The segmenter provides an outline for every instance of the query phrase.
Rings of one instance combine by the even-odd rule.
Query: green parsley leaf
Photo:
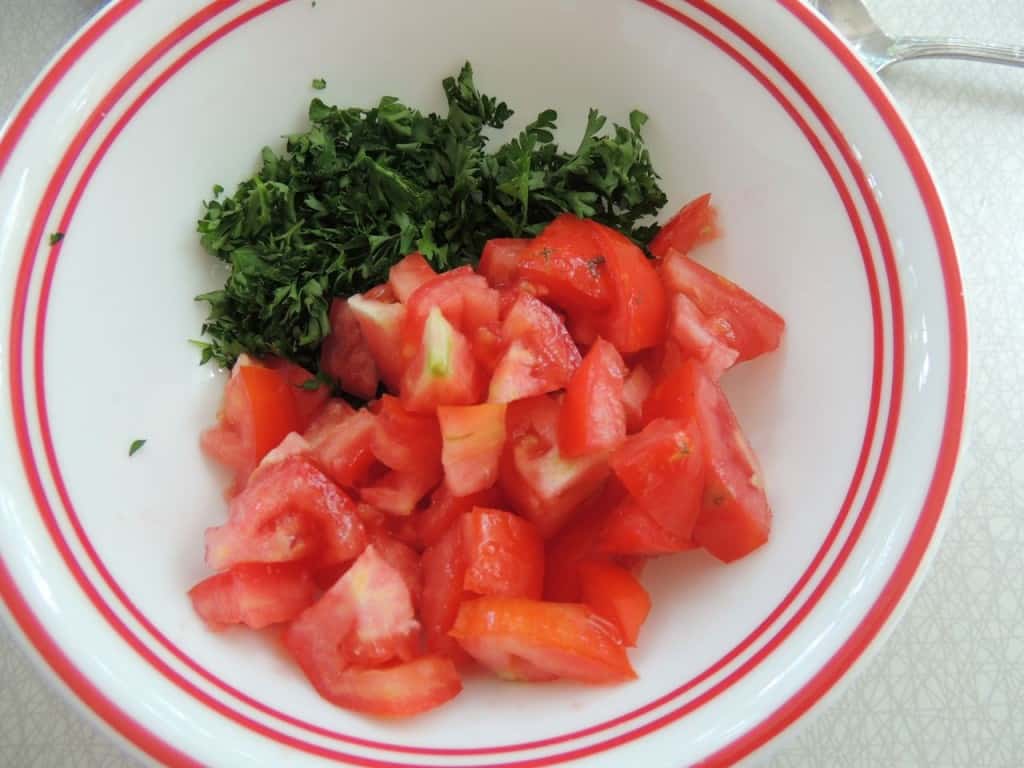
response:
[[[196,297],[209,308],[202,330],[208,340],[202,359],[230,367],[241,353],[281,356],[317,373],[320,345],[331,329],[328,315],[331,299],[362,292],[387,279],[388,269],[410,251],[419,250],[437,271],[474,262],[490,238],[532,236],[563,211],[595,219],[646,245],[657,231],[652,219],[666,202],[641,133],[647,118],[641,111],[629,114],[628,127],[614,124],[594,109],[574,151],[562,151],[555,143],[557,112],[545,109],[512,139],[491,149],[490,132],[504,127],[514,114],[507,104],[477,90],[469,63],[441,84],[448,104],[446,115],[425,114],[388,95],[369,108],[330,106],[317,97],[310,101],[308,130],[288,137],[283,152],[264,147],[258,172],[238,185],[233,195],[207,201],[197,228],[203,247],[229,268],[224,287]]]
[[[49,245],[53,246],[57,244],[63,240],[64,236],[63,232],[56,231],[49,235]]]
[[[135,439],[130,445],[128,454],[130,458],[137,452],[146,444],[147,440],[145,439]]]
[[[322,78],[317,78],[312,80],[312,88],[316,90],[322,90],[326,88],[326,80]]]

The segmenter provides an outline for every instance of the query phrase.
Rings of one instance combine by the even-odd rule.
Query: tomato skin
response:
[[[658,418],[650,423],[640,432],[628,438],[610,459],[611,466],[618,479],[640,506],[663,528],[677,538],[689,540],[700,512],[705,473],[704,445],[694,420],[686,423]]]
[[[598,556],[598,546],[608,512],[625,494],[611,483],[600,495],[588,501],[571,522],[553,538],[547,542],[543,599],[555,602],[579,602],[582,595],[579,582],[578,565],[585,560],[592,559]]]
[[[377,419],[371,412],[364,410],[345,415],[343,406],[335,406],[333,400],[327,407],[333,409],[333,421],[325,420],[321,423],[315,423],[306,435],[317,461],[329,478],[339,485],[350,489],[363,485],[377,461],[371,449]]]
[[[230,503],[228,523],[206,531],[206,561],[213,570],[222,570],[243,563],[270,563],[294,561],[315,555],[321,565],[344,562],[357,556],[366,547],[366,534],[351,499],[304,457],[291,457],[269,467]]]
[[[327,402],[330,396],[329,388],[321,384],[312,389],[307,389],[305,385],[314,379],[313,374],[301,366],[286,360],[273,358],[269,358],[264,361],[267,367],[275,370],[282,374],[291,386],[291,393],[295,404],[296,422],[295,431],[301,432],[305,430],[311,425]]]
[[[519,257],[518,272],[524,279],[541,288],[547,300],[563,309],[596,312],[608,306],[612,300],[608,271],[602,245],[596,238],[591,223],[567,213],[559,216],[531,241]]]
[[[681,253],[670,250],[661,265],[660,271],[666,287],[670,292],[684,294],[697,306],[716,330],[716,334],[737,351],[739,363],[778,348],[785,326],[785,320],[770,308],[735,284]]]
[[[515,659],[525,660],[530,668],[543,674],[593,684],[620,682],[635,679],[636,675],[625,652],[620,635],[615,627],[583,605],[567,603],[550,603],[520,598],[484,597],[462,603],[451,634],[472,656],[502,677],[516,679]]]
[[[246,410],[239,426],[243,442],[249,446],[253,460],[257,462],[280,443],[288,433],[297,430],[299,423],[295,400],[287,378],[282,373],[261,366],[247,365],[240,368],[237,374],[246,405]]]
[[[388,285],[399,302],[406,303],[411,295],[422,285],[438,275],[419,252],[415,252],[406,256],[399,262],[390,268]]]
[[[465,496],[486,490],[494,485],[497,479],[499,463],[506,437],[506,405],[485,403],[480,405],[460,406],[441,406],[436,410],[443,440],[441,456],[447,486],[456,496]]]
[[[643,426],[643,406],[653,387],[653,380],[645,365],[638,362],[627,375],[623,383],[622,400],[626,418],[627,433],[632,434],[640,430]]]
[[[443,483],[432,495],[430,506],[419,514],[416,523],[418,537],[423,546],[429,547],[434,544],[443,536],[456,520],[476,506],[487,507],[501,506],[502,500],[500,492],[495,488],[489,488],[484,491],[460,497],[457,496]]]
[[[583,601],[596,612],[617,626],[626,645],[632,647],[636,645],[639,632],[651,609],[650,597],[640,582],[626,569],[613,563],[589,560],[580,564],[578,568]]]
[[[544,548],[543,541],[533,524],[523,518],[502,510],[475,507],[471,512],[461,518],[461,537],[466,566],[463,584],[464,590],[475,594],[540,599],[544,581]]]
[[[239,564],[227,571],[213,575],[196,584],[188,593],[197,614],[213,629],[220,630],[232,624],[243,624],[255,630],[293,619],[316,600],[316,587],[305,564]]]
[[[677,535],[663,527],[651,516],[641,504],[631,497],[627,497],[611,510],[604,521],[597,547],[597,552],[607,555],[613,555],[620,558],[638,556],[644,557],[671,554],[695,548],[690,539]]]
[[[344,391],[364,399],[371,399],[376,393],[380,378],[372,353],[362,333],[358,319],[345,299],[337,298],[332,301],[329,314],[331,331],[321,345],[320,366],[323,371],[338,381]]]
[[[670,249],[683,253],[687,253],[699,245],[715,239],[718,234],[716,226],[717,211],[711,204],[711,194],[704,194],[685,204],[661,229],[649,245],[649,250],[656,259],[664,259]]]
[[[454,624],[463,597],[466,565],[463,549],[460,524],[456,523],[422,553],[421,566],[423,577],[423,600],[420,612],[426,646],[432,652],[445,655],[461,663],[468,661],[467,655],[449,633]]]
[[[380,409],[376,417],[371,447],[376,458],[389,468],[397,471],[427,474],[440,472],[442,443],[438,418],[432,414],[416,414],[408,412],[397,398],[385,394],[380,400]]]
[[[484,276],[492,288],[502,288],[515,284],[520,256],[530,243],[531,239],[498,238],[486,241],[478,266],[478,272]]]
[[[424,656],[408,662],[384,668],[368,669],[347,669],[331,679],[320,693],[328,700],[343,708],[379,717],[407,717],[423,713],[440,706],[461,693],[462,685],[457,670],[450,659],[433,656]]]
[[[667,318],[667,297],[658,273],[641,249],[622,234],[594,222],[590,222],[597,236],[605,257],[612,295],[611,306],[605,311],[592,315],[594,325],[601,336],[612,343],[624,357],[659,344],[665,337]]]
[[[423,328],[421,340],[417,351],[403,374],[401,385],[401,401],[408,411],[431,414],[439,405],[467,405],[479,402],[483,388],[481,373],[469,343],[465,336],[455,329],[436,305],[430,312]]]
[[[373,360],[380,379],[391,392],[398,392],[404,363],[401,352],[402,334],[406,310],[402,304],[371,300],[363,296],[353,296],[348,299],[348,305],[359,326],[362,337]]]
[[[591,348],[569,382],[559,416],[559,449],[563,456],[576,457],[597,452],[612,450],[626,438],[626,415],[623,399],[625,364],[614,346],[599,338]]]

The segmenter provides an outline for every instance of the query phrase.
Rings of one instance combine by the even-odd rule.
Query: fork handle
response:
[[[955,37],[901,37],[894,40],[889,50],[892,59],[887,64],[910,59],[931,58],[941,58],[967,60],[1024,67],[1024,47],[982,43]]]

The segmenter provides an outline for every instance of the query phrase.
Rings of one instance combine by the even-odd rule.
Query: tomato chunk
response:
[[[507,511],[477,507],[461,518],[461,537],[466,566],[463,584],[464,590],[478,594],[540,599],[543,588],[544,556],[543,541],[531,522]]]
[[[599,311],[611,302],[610,280],[602,244],[597,241],[591,223],[567,213],[559,216],[531,241],[519,257],[518,272],[523,278],[540,287],[546,299],[557,306],[570,310]]]
[[[423,578],[423,600],[420,615],[423,625],[426,646],[432,652],[443,654],[461,662],[467,659],[466,652],[448,635],[455,621],[463,597],[466,565],[462,542],[461,525],[456,522],[439,539],[425,550],[421,558],[421,566]]]
[[[690,539],[701,508],[701,499],[704,486],[704,468],[705,460],[703,443],[695,423],[657,419],[649,424],[640,432],[628,438],[610,459],[611,466],[619,480],[641,507],[661,526],[679,538]]]
[[[366,714],[384,717],[407,717],[431,710],[454,698],[463,689],[457,669],[450,659],[433,656],[424,656],[408,662],[384,668],[366,669],[350,668],[326,679],[322,684],[321,695],[341,707]]]
[[[456,520],[476,506],[487,507],[501,506],[502,500],[500,492],[495,488],[490,488],[484,491],[460,497],[456,495],[443,483],[432,495],[429,507],[420,513],[416,522],[418,537],[423,546],[430,546],[437,542],[453,524]]]
[[[414,414],[406,410],[397,398],[385,394],[380,400],[380,408],[375,421],[372,443],[372,450],[377,459],[393,470],[426,474],[440,472],[442,440],[438,419],[434,414]]]
[[[197,614],[216,630],[232,624],[241,624],[256,629],[292,620],[316,600],[316,587],[305,564],[242,564],[203,580],[188,592]]]
[[[643,405],[649,395],[653,385],[653,379],[644,364],[638,362],[627,375],[623,383],[622,400],[626,416],[627,432],[631,434],[640,430],[643,425]]]
[[[376,393],[380,378],[372,352],[364,337],[357,317],[345,299],[337,298],[331,302],[330,315],[331,331],[321,345],[320,368],[339,382],[344,391],[364,399],[371,399]]]
[[[678,535],[660,525],[635,499],[629,497],[620,501],[610,512],[604,521],[597,548],[598,553],[623,557],[640,556],[644,557],[670,554],[695,548],[690,539]]]
[[[624,362],[615,347],[599,338],[591,348],[568,384],[559,419],[559,449],[564,456],[573,457],[613,449],[626,438],[626,414],[623,402]]]
[[[603,249],[612,293],[612,302],[607,311],[594,314],[594,324],[599,334],[614,345],[624,357],[657,345],[665,338],[667,319],[667,297],[658,273],[639,247],[623,235],[607,227],[591,222]]]
[[[717,216],[715,208],[711,204],[711,194],[704,194],[684,205],[661,229],[650,244],[649,251],[658,259],[664,259],[670,249],[683,253],[688,253],[699,245],[712,240],[717,236],[716,220]]]
[[[438,275],[419,252],[415,252],[406,256],[389,270],[389,285],[399,302],[406,303],[411,295],[422,285]]]
[[[441,455],[447,487],[457,496],[465,496],[490,488],[497,481],[499,462],[506,438],[506,404],[486,404],[466,406],[442,406],[436,409],[443,439]]]
[[[617,626],[626,645],[635,647],[640,629],[651,609],[650,597],[640,582],[626,569],[614,563],[590,560],[579,564],[579,575],[584,602],[596,612]]]
[[[661,265],[661,274],[666,287],[672,292],[681,293],[689,298],[714,326],[717,336],[738,352],[738,361],[745,361],[776,349],[780,342],[785,326],[784,320],[770,308],[735,284],[681,253],[670,250]]]
[[[371,448],[376,426],[376,420],[373,414],[366,410],[345,414],[345,405],[335,405],[335,401],[328,406],[332,409],[329,416],[314,424],[307,432],[306,438],[310,445],[318,463],[331,480],[345,488],[354,488],[364,483],[377,460]]]
[[[398,393],[404,363],[401,352],[402,331],[406,310],[402,304],[377,301],[360,296],[353,296],[348,299],[349,309],[357,321],[363,339],[377,370],[379,377],[390,391]]]
[[[550,603],[519,598],[483,597],[462,603],[451,634],[469,654],[504,679],[520,679],[520,671],[524,666],[543,675],[596,684],[618,682],[634,679],[636,675],[625,652],[619,632],[613,625],[583,605],[566,603]]]
[[[410,515],[422,499],[440,482],[442,475],[439,467],[432,466],[419,471],[389,471],[371,485],[363,488],[360,492],[360,499],[390,514],[403,517]]]
[[[672,315],[669,332],[672,339],[677,343],[684,354],[701,362],[713,379],[718,380],[724,371],[731,367],[740,354],[718,335],[720,328],[714,321],[708,320],[694,303],[685,294],[677,294],[673,296],[671,305]]]
[[[499,294],[487,284],[485,278],[474,273],[471,267],[465,266],[443,273],[420,285],[408,299],[406,304],[407,312],[403,327],[404,356],[408,358],[414,354],[424,334],[424,327],[433,310],[438,309],[449,324],[462,333],[470,333],[478,327],[499,320]]]
[[[295,411],[297,419],[296,431],[302,431],[308,428],[318,415],[330,397],[329,388],[316,381],[311,373],[301,366],[286,360],[273,358],[268,358],[265,362],[266,366],[280,372],[292,387],[292,395],[295,405]]]
[[[527,239],[500,238],[488,240],[485,244],[479,263],[478,270],[493,288],[503,288],[514,284],[517,274],[518,265],[520,256],[531,241]]]
[[[230,503],[228,523],[206,531],[206,562],[213,570],[221,570],[243,563],[271,563],[292,561],[315,555],[322,564],[338,563],[353,559],[366,547],[366,534],[351,499],[304,457],[291,457],[269,467]]]
[[[479,369],[469,343],[465,337],[454,328],[438,307],[434,307],[430,312],[423,329],[420,345],[403,376],[401,384],[401,399],[407,409],[414,412],[430,412],[440,405],[456,405],[471,404],[479,401],[483,385]]]

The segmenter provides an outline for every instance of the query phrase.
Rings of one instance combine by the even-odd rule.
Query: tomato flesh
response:
[[[579,564],[579,576],[583,601],[596,612],[617,626],[626,645],[635,647],[640,629],[651,609],[650,597],[640,582],[625,568],[610,562],[589,560]]]
[[[529,239],[500,238],[488,240],[485,244],[478,267],[479,272],[493,288],[503,288],[514,284],[517,275],[520,256],[530,243]]]
[[[415,252],[408,255],[390,269],[388,285],[399,302],[406,303],[412,294],[422,285],[435,278],[437,274],[420,253]]]
[[[575,457],[613,449],[626,438],[626,414],[623,398],[625,364],[615,347],[599,338],[589,351],[569,382],[559,416],[559,449],[564,456]]]
[[[443,444],[441,455],[446,485],[455,496],[465,496],[486,490],[495,484],[498,474],[499,463],[506,437],[506,404],[485,403],[471,406],[442,406],[437,409],[437,417],[440,423]]]
[[[364,399],[372,398],[376,393],[380,378],[372,352],[364,337],[357,317],[346,300],[339,298],[332,301],[329,314],[331,331],[321,345],[320,366],[323,371],[338,381],[344,391]]]
[[[222,629],[229,625],[240,624],[256,629],[292,620],[316,600],[316,589],[307,567],[303,564],[239,564],[225,572],[214,575],[200,582],[188,592],[196,613],[214,629]]]
[[[391,392],[398,392],[404,363],[401,353],[402,332],[406,311],[402,304],[377,301],[360,296],[352,296],[348,301],[349,310],[356,320],[367,349],[374,363],[380,379]],[[352,362],[342,362],[338,364],[348,366]]]
[[[658,259],[663,259],[671,248],[685,255],[699,245],[713,240],[717,235],[715,208],[711,204],[711,194],[704,194],[684,205],[661,229],[649,245],[650,252]]]
[[[441,405],[468,405],[479,401],[483,385],[478,367],[470,345],[465,336],[455,329],[438,307],[434,307],[430,312],[423,328],[422,337],[418,350],[404,373],[401,384],[401,399],[407,409],[414,412],[429,413]]]
[[[602,246],[596,238],[591,222],[563,213],[553,221],[535,238],[531,241],[519,256],[518,273],[526,280],[541,288],[546,299],[557,306],[571,310],[598,311],[607,306],[611,301],[610,279]]]
[[[544,580],[544,548],[543,541],[533,524],[523,518],[502,510],[477,507],[461,518],[461,537],[466,566],[463,584],[464,590],[478,594],[540,599]]]

